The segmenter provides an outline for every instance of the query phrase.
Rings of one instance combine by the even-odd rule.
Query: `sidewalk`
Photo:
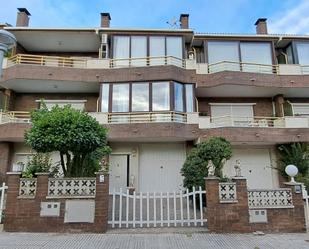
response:
[[[145,249],[178,249],[182,248],[197,249],[213,248],[220,249],[230,248],[243,249],[288,249],[292,248],[303,249],[309,249],[309,234],[269,234],[262,236],[247,234],[243,235],[237,234],[222,234],[200,233],[174,234],[170,233],[160,234],[105,234],[101,235],[93,234],[66,234],[62,235],[56,234],[43,234],[21,233],[0,233],[0,249],[36,249],[40,248],[49,249],[91,249],[100,248],[109,249],[113,248],[138,249],[142,248]]]

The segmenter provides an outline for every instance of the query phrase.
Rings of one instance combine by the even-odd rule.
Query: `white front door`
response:
[[[110,163],[109,169],[110,177],[110,181],[109,186],[111,192],[115,189],[117,192],[121,187],[123,191],[126,189],[127,185],[127,180],[128,160],[128,155],[117,155],[115,154],[110,156],[109,165]]]
[[[183,183],[183,179],[180,173],[183,164],[185,159],[185,149],[184,144],[180,143],[155,143],[151,144],[141,144],[139,148],[140,153],[139,178],[139,191],[144,192],[168,192],[177,191],[182,189]]]

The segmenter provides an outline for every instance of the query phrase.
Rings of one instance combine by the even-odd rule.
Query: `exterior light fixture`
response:
[[[296,183],[294,178],[298,173],[298,168],[294,165],[290,164],[292,165],[287,165],[285,169],[286,174],[289,176],[290,176],[291,180],[290,178],[290,183]]]
[[[2,66],[4,55],[8,50],[14,46],[15,46],[16,42],[16,39],[14,35],[9,32],[5,30],[1,29],[0,32],[0,78],[2,75]]]

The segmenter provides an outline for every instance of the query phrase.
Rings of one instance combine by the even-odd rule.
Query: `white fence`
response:
[[[152,193],[137,193],[129,194],[129,189],[124,194],[121,188],[119,192],[112,192],[109,210],[109,218],[108,223],[112,228],[119,227],[133,228],[140,227],[155,227],[159,226],[161,227],[168,226],[166,227],[175,226],[203,226],[207,220],[204,218],[203,209],[203,200],[207,191],[203,191],[200,186],[197,191],[194,187],[192,192],[186,191],[159,193],[154,192]]]
[[[2,223],[3,211],[5,207],[5,192],[7,188],[7,187],[4,182],[0,188],[0,224]]]

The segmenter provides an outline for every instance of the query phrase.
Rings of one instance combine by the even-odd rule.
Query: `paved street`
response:
[[[309,234],[271,234],[260,236],[249,234],[244,235],[234,234],[228,235],[205,233],[190,233],[174,234],[170,233],[150,234],[107,234],[103,235],[89,234],[72,234],[74,235],[44,234],[16,233],[0,233],[0,249],[18,249],[22,248],[33,249],[43,248],[54,249],[68,249],[72,248],[77,249],[87,249],[102,248],[107,249],[114,248],[137,249],[142,248],[153,249],[162,248],[174,249],[183,248],[197,249],[214,248],[223,249],[227,248],[248,249],[288,249],[292,248],[303,249],[309,249]]]

